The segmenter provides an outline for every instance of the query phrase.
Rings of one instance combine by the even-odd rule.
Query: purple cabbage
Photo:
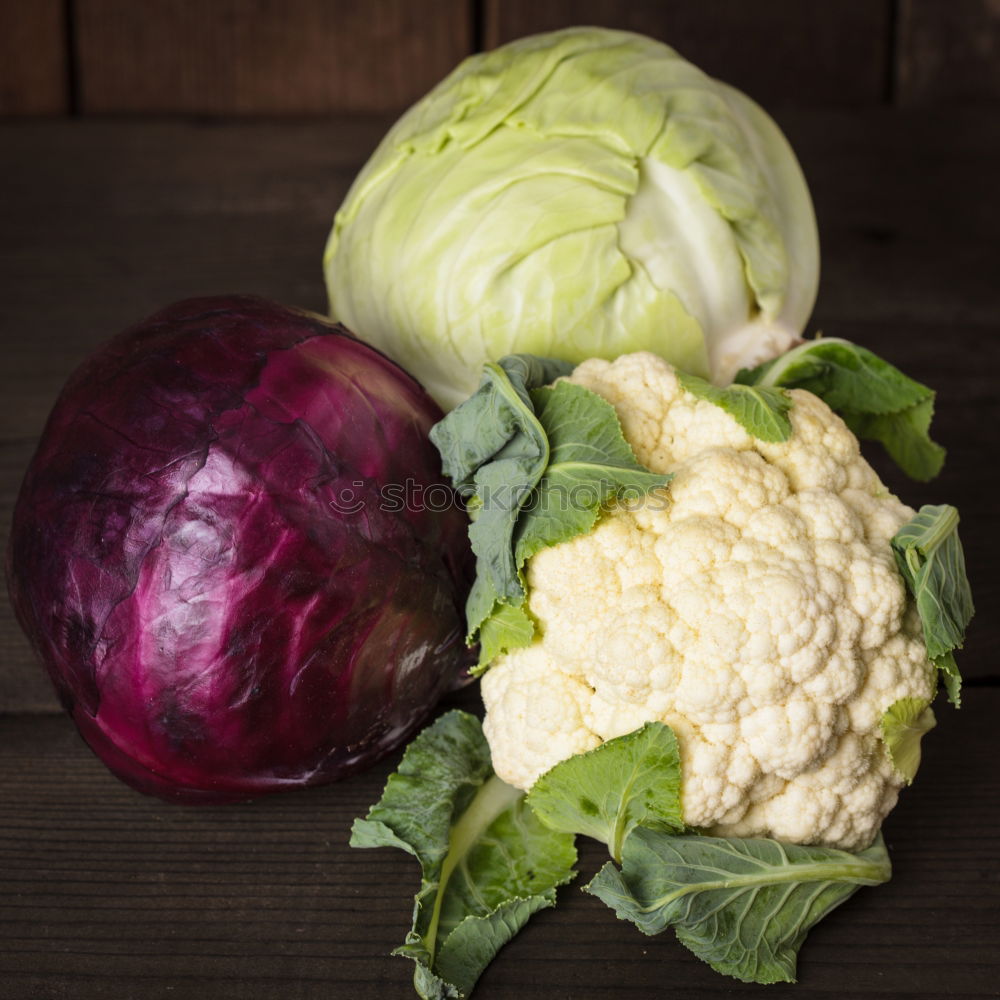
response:
[[[320,317],[247,296],[189,300],[169,307],[117,337],[73,374],[55,405],[16,504],[8,557],[8,582],[15,610],[84,738],[115,774],[142,791],[181,801],[227,802],[279,789],[329,782],[368,765],[406,739],[444,692],[460,681],[467,663],[463,609],[471,574],[466,517],[441,477],[439,456],[426,434],[442,414],[417,382],[384,356]]]

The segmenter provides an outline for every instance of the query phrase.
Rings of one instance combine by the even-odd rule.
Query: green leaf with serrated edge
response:
[[[513,550],[513,537],[523,505],[528,501],[547,459],[547,448],[544,458],[528,461],[520,457],[502,457],[480,468],[475,475],[475,491],[481,502],[476,519],[469,525],[469,539],[477,561],[477,575],[486,575],[499,600],[518,604],[526,597]],[[467,616],[468,629],[471,634],[481,623]],[[508,451],[520,442],[513,442],[503,450]]]
[[[928,387],[908,377],[897,368],[868,350],[843,339],[817,337],[756,368],[741,370],[736,377],[736,383],[768,387],[802,388],[817,395],[842,417],[857,437],[880,442],[894,461],[911,478],[925,482],[940,473],[946,451],[929,437],[935,393]]]
[[[857,854],[833,849],[786,844],[767,839],[734,839],[698,836],[674,836],[638,827],[624,842],[622,870],[609,861],[585,889],[614,909],[619,918],[629,920],[648,935],[673,927],[680,942],[717,971],[751,983],[795,982],[796,955],[810,928],[863,885],[875,885],[889,880],[892,867],[880,835],[870,848]]]
[[[908,785],[914,780],[921,760],[921,737],[936,725],[936,720],[928,701],[924,699],[908,697],[897,700],[884,712],[880,723],[881,737],[894,770]]]
[[[537,910],[555,904],[555,888],[573,878],[576,854],[572,836],[553,831],[540,822],[525,804],[524,793],[501,782],[492,771],[489,750],[478,719],[467,713],[452,710],[418,735],[410,744],[378,803],[352,826],[351,847],[397,847],[415,856],[422,867],[421,887],[415,898],[413,925],[403,945],[393,952],[415,961],[414,985],[423,1000],[453,1000],[467,996],[487,964]]]
[[[917,481],[926,482],[938,475],[944,463],[946,452],[944,448],[931,440],[928,433],[933,414],[933,398],[893,414],[867,414],[844,410],[840,415],[857,438],[879,442],[897,465],[906,475]]]
[[[734,418],[746,431],[759,440],[769,442],[778,442],[788,440],[792,430],[788,413],[793,401],[783,389],[735,383],[724,388],[716,386],[700,377],[681,372],[676,372],[679,382],[686,391],[719,407]]]
[[[485,917],[469,917],[458,924],[442,945],[436,959],[437,974],[431,973],[422,965],[418,965],[415,981],[419,975],[440,992],[435,993],[424,987],[425,992],[418,991],[419,996],[436,1000],[440,997],[468,997],[478,978],[503,946],[511,940],[536,912],[555,905],[555,894],[553,890],[526,899],[518,898],[500,904]],[[442,987],[455,992],[441,992]],[[394,954],[404,954],[399,948]]]
[[[445,470],[476,514],[468,532],[477,561],[477,575],[466,604],[467,642],[480,641],[480,673],[502,651],[529,644],[535,628],[524,606],[526,598],[522,573],[525,562],[539,550],[591,530],[602,507],[615,500],[633,501],[669,481],[669,476],[656,475],[640,466],[626,441],[613,407],[592,391],[560,381],[554,388],[542,388],[539,379],[551,381],[571,370],[570,365],[520,354],[486,365],[479,390],[431,430],[431,437],[441,453]]]
[[[430,437],[440,453],[444,472],[457,488],[470,484],[475,470],[493,458],[513,438],[521,434],[537,435],[529,389],[540,387],[572,372],[573,365],[560,361],[523,354],[506,356],[498,362],[484,365],[479,388],[472,396],[448,414],[431,429]]]
[[[832,409],[884,414],[897,412],[934,397],[933,391],[902,373],[899,369],[867,349],[841,338],[817,337],[789,350],[777,358],[751,370],[741,370],[735,379],[738,383],[768,387],[805,388],[824,400]]]
[[[492,584],[491,578],[485,573],[475,577],[466,602],[466,615],[468,632],[466,638],[467,644],[471,646],[477,639],[477,634],[481,626],[494,612],[499,603],[499,596]]]
[[[471,670],[472,676],[477,676],[485,670],[494,659],[508,650],[529,645],[534,637],[535,623],[523,606],[511,606],[497,602],[490,616],[483,621],[479,634],[480,651],[477,665]]]
[[[466,611],[468,637],[471,643],[483,621],[491,614],[496,601],[519,604],[525,597],[513,551],[513,534],[521,506],[527,501],[543,473],[548,460],[548,440],[535,415],[528,391],[573,371],[571,364],[527,355],[513,355],[485,365],[478,390],[431,429],[430,437],[441,455],[443,470],[476,513],[468,532],[477,561],[477,577],[484,581],[471,592]]]
[[[966,628],[974,613],[971,590],[966,573],[964,555],[958,532],[959,516],[957,509],[950,505],[924,505],[913,518],[896,533],[891,542],[897,565],[916,604],[921,621],[928,655],[934,661],[962,646]]]
[[[676,738],[672,730],[662,723],[650,722],[634,732],[607,741],[593,750],[562,761],[540,777],[528,793],[528,805],[547,826],[560,831],[582,834],[606,843],[613,859],[621,861],[622,844],[637,825],[678,834],[683,828],[680,756]]]
[[[593,528],[601,509],[615,500],[636,501],[655,489],[665,486],[673,476],[652,473],[639,463],[624,437],[613,406],[592,391],[572,383],[560,382],[553,387],[535,390],[532,395],[538,417],[548,438],[550,451],[549,462],[533,496],[525,506],[515,532],[515,556],[519,571],[537,551],[586,533]]]
[[[950,703],[957,708],[961,708],[961,695],[962,679],[953,652],[948,652],[932,661],[939,671],[939,675]]]

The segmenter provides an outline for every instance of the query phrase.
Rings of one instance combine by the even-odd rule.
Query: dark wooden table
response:
[[[946,472],[930,486],[913,485],[887,470],[890,486],[913,504],[947,501],[958,504],[979,613],[961,662],[968,684],[960,713],[941,704],[920,776],[885,825],[896,874],[887,886],[862,891],[815,930],[802,953],[798,986],[765,988],[771,996],[1000,996],[1000,751],[997,578],[1000,538],[994,515],[1000,490],[997,447],[1000,302],[1000,121],[994,112],[797,111],[777,117],[799,152],[815,196],[824,248],[824,274],[814,327],[861,341],[939,389],[937,434],[950,451]],[[410,997],[410,963],[387,956],[406,932],[417,866],[400,852],[348,850],[350,821],[376,799],[396,757],[340,785],[226,808],[179,808],[143,797],[113,779],[76,737],[4,603],[0,614],[0,1000],[189,998],[367,1000]],[[324,303],[320,259],[332,212],[387,123],[375,120],[231,123],[94,120],[0,125],[0,523],[5,534],[18,484],[53,398],[70,370],[106,337],[171,300],[196,294],[246,291],[322,311]],[[766,990],[720,978],[668,938],[647,939],[571,886],[504,951],[481,979],[477,997],[606,1000],[621,997],[710,997]],[[596,847],[581,854],[584,876],[601,863]],[[466,690],[456,702],[474,709],[476,692]]]

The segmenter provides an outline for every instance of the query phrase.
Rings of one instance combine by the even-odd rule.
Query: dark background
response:
[[[470,53],[537,30],[588,22],[628,28],[660,37],[707,71],[745,90],[773,113],[799,155],[815,200],[823,253],[822,287],[810,328],[860,341],[939,390],[937,435],[950,451],[944,474],[931,485],[910,484],[871,454],[892,488],[910,503],[957,504],[979,613],[959,662],[969,682],[961,711],[940,704],[920,777],[885,825],[896,873],[890,885],[861,892],[814,932],[802,953],[799,986],[766,988],[773,996],[1000,996],[1000,915],[997,614],[998,376],[1000,313],[1000,4],[993,0],[725,0],[616,4],[599,0],[372,0],[366,3],[302,0],[0,0],[0,543],[4,544],[17,487],[55,395],[72,368],[107,337],[169,301],[192,295],[244,290],[320,311],[325,307],[320,258],[333,214],[351,180],[396,114]],[[348,851],[349,822],[376,799],[396,757],[341,785],[230,808],[185,810],[144,798],[115,781],[91,755],[62,714],[5,601],[0,603],[0,998],[402,998],[410,996],[408,963],[386,955],[404,936],[418,871],[402,853]],[[764,992],[718,977],[668,938],[646,939],[572,886],[502,953],[481,981],[477,997],[587,1000]],[[599,851],[584,851],[581,881],[599,865]],[[457,699],[474,710],[475,693]]]
[[[464,56],[532,32],[588,23],[639,31],[664,40],[708,72],[738,86],[768,106],[864,108],[987,105],[1000,99],[1000,11],[992,0],[715,0],[618,3],[604,0],[370,0],[6,0],[0,7],[0,113],[86,116],[112,114],[265,115],[395,112],[412,103]]]

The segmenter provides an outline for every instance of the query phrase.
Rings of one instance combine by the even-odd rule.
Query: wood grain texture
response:
[[[487,49],[526,34],[585,24],[636,31],[666,42],[705,71],[741,89],[765,106],[804,105],[868,105],[884,102],[889,68],[889,0],[852,0],[836,3],[803,3],[799,0],[761,0],[752,4],[739,0],[703,0],[697,4],[681,0],[635,0],[626,4],[613,0],[484,0],[484,43]]]
[[[1000,4],[995,0],[950,0],[946,4],[936,0],[901,0],[898,17],[897,74],[898,102],[904,106],[990,104],[1000,103]]]
[[[470,8],[467,0],[262,0],[149,0],[79,0],[75,3],[81,108],[85,113],[104,112],[258,114],[395,111],[417,99],[468,53],[471,41]]]
[[[419,873],[412,858],[396,850],[356,851],[347,848],[350,825],[376,798],[398,755],[358,777],[324,789],[282,794],[255,803],[219,808],[180,808],[140,796],[110,777],[62,718],[0,718],[0,993],[7,1000],[124,998],[135,1000],[249,1000],[278,996],[295,1000],[403,1000],[412,996],[409,963],[388,954],[404,937]],[[1000,849],[1000,779],[993,764],[1000,691],[979,689],[959,713],[942,708],[939,727],[926,738],[923,770],[885,826],[895,874],[888,885],[862,890],[813,931],[802,952],[797,987],[769,987],[768,994],[814,998],[996,996],[1000,975],[1000,884],[996,859]],[[541,914],[494,960],[477,987],[475,1000],[619,1000],[623,995],[648,1000],[665,996],[688,998],[760,993],[760,989],[720,977],[665,935],[648,939],[578,889],[605,859],[596,843],[584,842],[577,884],[561,890],[559,907]],[[465,692],[456,703],[471,707],[473,692]]]
[[[0,0],[0,116],[27,115],[52,115],[67,112],[69,99],[68,54],[63,0]]]

